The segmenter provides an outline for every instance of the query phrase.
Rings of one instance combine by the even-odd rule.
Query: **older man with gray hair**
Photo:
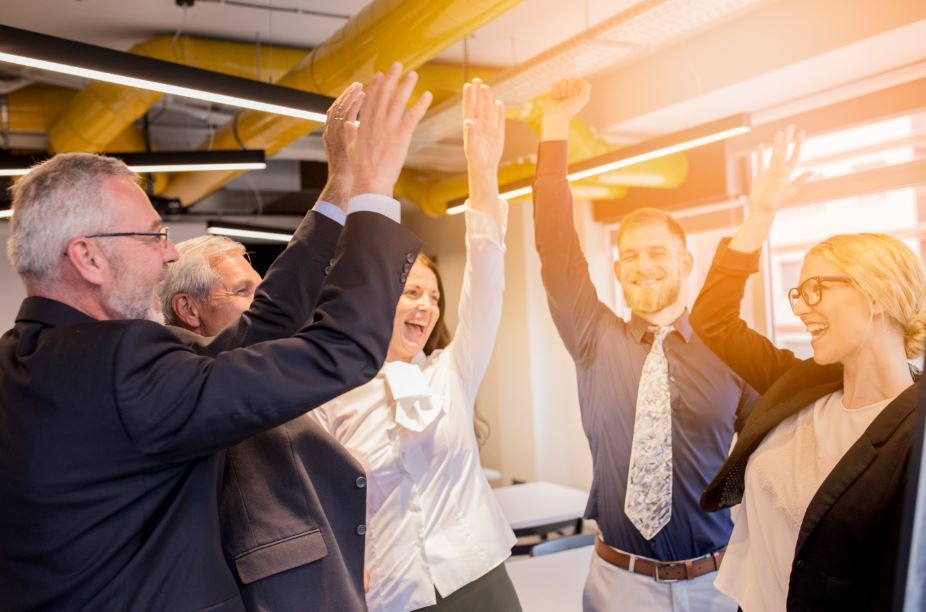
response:
[[[249,308],[261,279],[248,260],[244,245],[224,236],[204,235],[176,244],[179,259],[169,266],[168,274],[159,289],[164,317],[166,324],[185,328],[202,336],[214,336]]]
[[[163,326],[144,320],[161,318],[155,287],[178,254],[134,174],[117,160],[89,154],[61,154],[38,166],[14,185],[9,256],[28,293],[12,329],[0,338],[0,589],[5,609],[82,609],[243,610],[243,603],[222,553],[218,527],[217,488],[222,449],[282,423],[374,376],[384,359],[406,262],[413,261],[421,242],[398,224],[398,203],[390,197],[414,129],[427,107],[429,97],[404,111],[412,87],[393,72],[374,81],[352,153],[353,190],[331,271],[319,291],[305,289],[302,276],[318,220],[308,217],[267,278],[250,310],[198,353]],[[335,116],[357,115],[359,83],[334,102]],[[310,307],[303,297],[318,297]]]

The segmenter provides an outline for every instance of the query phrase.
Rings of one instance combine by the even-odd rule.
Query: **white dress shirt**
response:
[[[482,473],[473,425],[474,400],[490,360],[501,315],[504,280],[504,236],[508,205],[502,200],[500,218],[467,209],[466,216],[467,259],[459,307],[459,323],[450,345],[427,356],[420,352],[410,363],[389,362],[372,381],[310,412],[362,462],[367,472],[366,566],[371,575],[366,603],[372,611],[412,610],[436,604],[435,589],[444,597],[486,574],[509,556],[514,536]]]
[[[843,404],[843,391],[839,390],[821,398],[776,426],[764,439],[747,463],[743,503],[734,518],[734,527],[715,585],[719,590],[733,598],[745,612],[781,612],[785,610],[793,560],[803,518],[812,499],[825,479],[849,449],[893,398],[855,409],[846,409]]]

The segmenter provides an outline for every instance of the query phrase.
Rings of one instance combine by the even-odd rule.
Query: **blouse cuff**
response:
[[[469,199],[465,203],[467,234],[474,239],[483,238],[488,240],[495,246],[504,251],[505,247],[505,237],[507,228],[508,210],[508,202],[503,199],[498,199],[499,213],[498,218],[490,213],[474,210],[469,207]]]

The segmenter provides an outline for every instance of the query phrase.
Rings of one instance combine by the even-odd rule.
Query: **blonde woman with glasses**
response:
[[[921,261],[902,241],[880,233],[836,235],[812,247],[804,258],[798,286],[789,291],[792,308],[812,337],[813,359],[802,360],[751,329],[738,316],[747,278],[758,269],[759,251],[778,210],[791,198],[808,174],[791,179],[803,139],[791,129],[776,136],[768,166],[760,170],[751,192],[749,216],[731,241],[722,243],[691,314],[692,327],[709,347],[763,396],[748,418],[729,457],[700,499],[705,510],[716,510],[742,503],[715,586],[735,599],[746,612],[770,610],[878,610],[891,608],[903,496],[913,433],[918,374],[910,368],[907,360],[922,355],[926,338],[926,279]]]

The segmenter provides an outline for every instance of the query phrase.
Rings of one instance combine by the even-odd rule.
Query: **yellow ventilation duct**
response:
[[[94,82],[77,95],[49,132],[50,147],[54,152],[115,150],[111,142],[162,97],[161,93],[104,83]],[[276,81],[306,55],[306,50],[281,47],[255,49],[255,45],[183,36],[177,37],[163,36],[135,46],[131,51],[136,54],[245,78]]]
[[[574,196],[578,199],[617,199],[625,196],[628,186],[640,186],[662,188],[675,188],[684,181],[688,169],[687,158],[682,154],[675,154],[577,182],[572,185]],[[445,213],[449,203],[465,197],[468,191],[468,181],[465,173],[436,180],[424,173],[412,171],[404,171],[396,188],[397,196],[411,200],[431,216],[439,216]],[[580,119],[574,119],[570,124],[568,139],[569,148],[568,161],[572,163],[601,155],[619,148],[600,140]],[[507,163],[503,162],[499,169],[499,184],[503,185],[517,182],[532,177],[536,171],[534,161],[519,160]],[[508,119],[526,122],[539,134],[543,97],[508,110]]]
[[[319,46],[295,66],[279,83],[288,87],[335,96],[353,81],[368,82],[377,70],[385,70],[395,61],[400,61],[408,68],[417,68],[450,46],[518,4],[521,0],[375,0],[353,17],[327,41]],[[239,113],[231,125],[226,126],[214,136],[214,148],[249,148],[264,149],[269,156],[320,126],[316,123],[247,110]],[[188,206],[234,178],[240,172],[201,172],[172,175],[165,195],[179,199]]]

